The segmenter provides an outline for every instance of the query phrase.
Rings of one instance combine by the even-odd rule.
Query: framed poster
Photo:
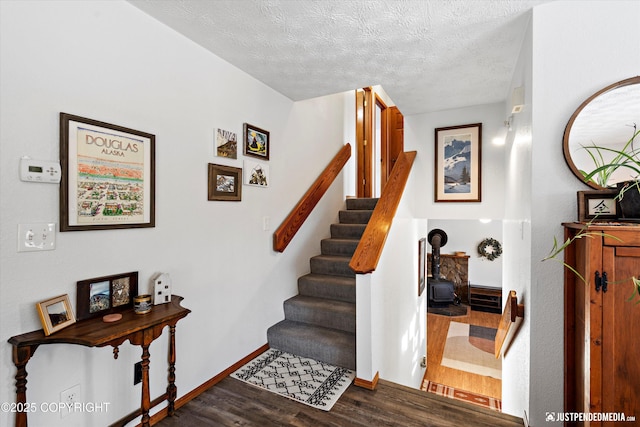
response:
[[[435,202],[481,202],[481,145],[482,123],[440,128],[435,129]]]
[[[133,298],[138,295],[138,272],[132,272],[83,280],[77,282],[77,319],[81,320],[121,311],[128,309],[133,307]]]
[[[242,185],[242,169],[234,167],[208,163],[208,200],[213,201],[241,201]]]
[[[60,113],[60,158],[62,172],[60,194],[60,231],[79,231],[147,227],[155,227],[155,135],[69,114]]]
[[[263,160],[269,160],[270,140],[270,132],[249,124],[245,122],[243,126],[244,130],[244,155],[260,158]]]

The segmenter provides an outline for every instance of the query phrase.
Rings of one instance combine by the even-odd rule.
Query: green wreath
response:
[[[496,240],[492,238],[485,238],[478,246],[478,252],[482,257],[486,258],[490,261],[492,261],[499,257],[502,253],[502,248],[500,243]]]

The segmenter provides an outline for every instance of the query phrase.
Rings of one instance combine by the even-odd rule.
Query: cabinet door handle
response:
[[[599,271],[596,271],[595,274],[595,288],[596,292],[599,292],[602,286],[602,279]]]
[[[602,274],[602,290],[603,292],[607,292],[608,288],[608,281],[607,274],[608,273],[604,272]]]

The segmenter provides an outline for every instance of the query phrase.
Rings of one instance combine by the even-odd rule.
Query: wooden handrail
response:
[[[400,154],[379,200],[349,264],[352,270],[358,274],[367,274],[375,271],[394,217],[405,187],[416,155],[416,150]]]
[[[351,146],[348,142],[335,156],[316,180],[276,231],[273,236],[273,246],[275,251],[283,252],[315,207],[319,201],[326,192],[351,156]]]
[[[524,304],[518,304],[517,300],[516,291],[510,290],[503,313],[501,317],[495,339],[495,357],[499,358],[502,352],[502,348],[504,347],[508,337],[512,337],[515,333],[516,328],[512,329],[512,326],[516,325],[518,318],[524,318]]]

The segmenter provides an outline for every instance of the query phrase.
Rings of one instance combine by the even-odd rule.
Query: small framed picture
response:
[[[249,160],[244,160],[244,184],[254,186],[265,188],[269,186],[269,167],[267,163],[257,161]]]
[[[68,295],[66,294],[43,301],[36,304],[39,316],[43,326],[44,333],[47,336],[76,322]]]
[[[578,222],[599,221],[609,221],[618,219],[616,200],[618,194],[618,190],[595,190],[591,191],[577,191],[578,203]]]
[[[270,139],[269,132],[244,122],[244,155],[260,158],[263,160],[269,160]]]
[[[425,289],[426,283],[426,276],[425,272],[426,264],[426,238],[422,238],[419,240],[418,251],[418,296],[421,296]]]
[[[77,319],[80,320],[91,318],[125,310],[133,307],[133,297],[138,295],[138,272],[126,273],[83,280],[77,282]]]
[[[435,202],[481,202],[481,171],[482,123],[439,128],[435,129]]]
[[[224,157],[232,159],[237,159],[237,133],[219,128],[215,130],[215,155],[219,157]]]
[[[208,163],[208,200],[213,201],[241,201],[242,183],[242,169],[234,167]]]

